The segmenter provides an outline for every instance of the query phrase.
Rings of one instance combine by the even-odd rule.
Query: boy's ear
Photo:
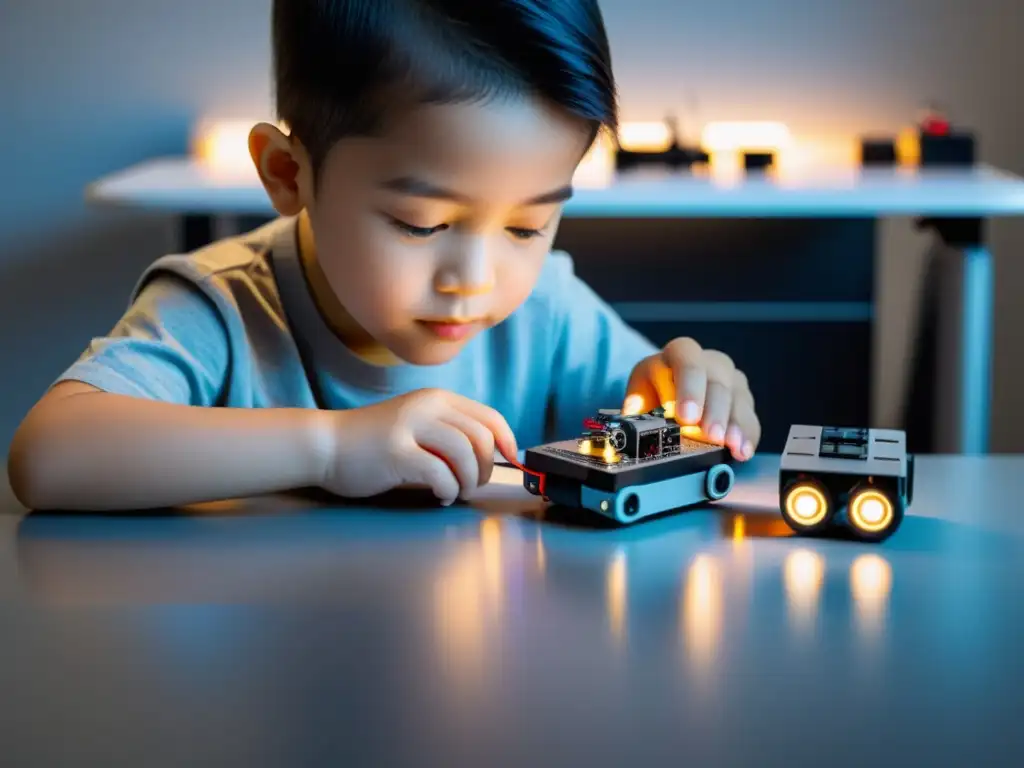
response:
[[[260,123],[251,130],[249,137],[249,151],[255,167],[275,209],[281,216],[294,216],[303,210],[311,201],[307,199],[310,189],[311,169],[306,150],[296,138],[287,136],[277,127],[266,123]]]

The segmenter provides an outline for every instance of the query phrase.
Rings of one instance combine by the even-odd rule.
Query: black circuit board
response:
[[[568,460],[580,465],[614,473],[652,466],[672,461],[723,450],[720,446],[694,440],[681,436],[679,448],[674,447],[666,449],[659,455],[651,457],[632,458],[620,455],[619,461],[610,464],[600,457],[579,453],[576,441],[564,441],[547,445],[535,450],[555,456],[563,460]]]

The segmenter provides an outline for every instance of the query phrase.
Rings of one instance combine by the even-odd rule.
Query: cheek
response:
[[[387,229],[386,224],[364,220],[335,221],[323,228],[323,234],[318,236],[318,250],[323,271],[342,305],[363,326],[372,330],[400,323],[411,308],[422,305],[424,292],[430,285],[430,259],[415,259],[416,254],[404,249]]]
[[[512,312],[529,297],[535,286],[544,264],[548,249],[541,248],[528,251],[516,251],[503,256],[496,271],[497,286],[500,295],[501,313],[506,316]]]

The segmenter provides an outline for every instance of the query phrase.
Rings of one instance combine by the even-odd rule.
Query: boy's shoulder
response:
[[[190,252],[166,254],[150,264],[138,280],[133,297],[154,277],[168,273],[195,284],[206,293],[213,291],[228,291],[241,286],[263,293],[276,293],[271,257],[275,244],[293,225],[288,219],[277,219],[254,230],[241,235],[219,239]]]

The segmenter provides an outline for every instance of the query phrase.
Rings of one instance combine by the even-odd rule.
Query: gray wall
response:
[[[173,223],[158,217],[88,211],[81,204],[82,189],[90,180],[148,157],[184,151],[190,122],[201,113],[234,116],[262,115],[269,111],[268,0],[155,2],[151,0],[0,0],[0,143],[5,153],[0,214],[0,344],[7,362],[0,403],[0,444],[5,448],[20,418],[57,373],[77,355],[92,335],[103,333],[115,322],[139,270],[173,244]],[[1024,117],[1014,77],[1024,70],[1024,50],[1017,39],[1024,26],[1024,6],[1017,0],[863,0],[829,3],[806,0],[719,0],[714,4],[669,0],[604,0],[627,119],[659,119],[668,108],[684,109],[697,98],[696,120],[782,118],[798,133],[814,135],[898,129],[912,119],[921,100],[941,98],[957,117],[981,130],[983,159],[1024,174]],[[994,450],[1024,451],[1024,376],[1013,352],[1021,346],[1024,229],[1007,223],[994,230],[998,269]],[[877,402],[880,423],[894,419],[905,368],[906,342],[923,249],[904,221],[886,226],[881,267],[882,320]]]

